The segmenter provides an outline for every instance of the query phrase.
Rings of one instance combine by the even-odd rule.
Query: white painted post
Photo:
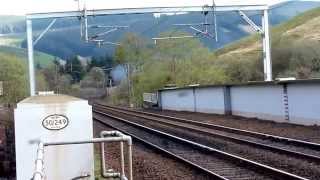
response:
[[[26,20],[27,32],[27,42],[28,56],[29,72],[29,76],[30,92],[30,96],[35,96],[36,87],[35,82],[34,62],[33,45],[32,25],[32,21],[30,20]]]
[[[88,44],[89,40],[88,35],[88,20],[86,6],[84,9],[84,24],[85,28],[84,26],[85,30],[84,34],[85,33],[84,35],[85,37],[85,40]]]
[[[263,50],[264,68],[264,77],[265,81],[272,81],[272,68],[271,51],[270,38],[269,23],[269,19],[268,10],[264,10],[263,12],[262,19],[262,24],[264,32],[263,37]]]

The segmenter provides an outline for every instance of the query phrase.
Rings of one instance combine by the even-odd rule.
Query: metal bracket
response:
[[[244,20],[248,23],[253,30],[261,34],[264,34],[264,30],[253,22],[244,12],[239,10],[238,12],[239,14],[242,18]]]
[[[100,39],[93,39],[89,41],[92,42],[97,43],[95,44],[99,47],[102,47],[104,45],[110,45],[121,46],[121,44],[107,41]]]
[[[163,37],[153,38],[151,39],[155,41],[154,42],[156,45],[158,40],[163,40],[178,39],[190,38],[194,38],[197,36],[171,36],[167,37]]]
[[[33,46],[35,46],[41,39],[50,29],[55,23],[56,21],[56,19],[53,19],[52,21],[47,27],[38,37],[33,43]]]
[[[116,25],[112,26],[108,26],[97,25],[93,26],[89,26],[89,28],[105,28],[108,30],[94,35],[90,37],[89,36],[89,41],[91,41],[103,36],[105,36],[113,32],[117,31],[121,29],[127,28],[130,26],[118,26]],[[112,44],[116,44],[118,43],[114,43]]]
[[[218,42],[217,33],[216,15],[215,12],[215,4],[214,0],[213,0],[213,4],[211,8],[209,5],[202,6],[202,13],[204,17],[204,21],[203,23],[185,24],[174,24],[174,26],[186,26],[190,28],[191,30],[195,31],[194,35],[190,36],[179,36],[171,37],[173,36],[165,37],[153,38],[151,39],[155,41],[155,44],[157,44],[157,40],[179,39],[188,38],[194,38],[200,35],[214,39]],[[213,16],[213,23],[209,23],[208,20],[208,16],[207,16],[211,10],[212,8]],[[210,26],[214,26],[213,34],[209,32],[209,28]]]

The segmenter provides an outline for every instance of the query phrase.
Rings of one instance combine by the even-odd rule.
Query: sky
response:
[[[74,0],[0,0],[1,4],[0,9],[0,15],[24,15],[28,13],[47,12],[72,11],[78,9],[78,3]],[[211,5],[213,0],[174,0],[176,1],[168,0],[86,0],[87,9],[101,9],[124,8],[147,7],[156,7],[179,6],[188,6],[197,5],[201,6],[207,4]],[[226,4],[226,0],[215,0],[216,5],[233,4],[266,4],[271,5],[285,1],[283,0],[228,0]],[[80,0],[82,5],[83,5],[84,0]]]

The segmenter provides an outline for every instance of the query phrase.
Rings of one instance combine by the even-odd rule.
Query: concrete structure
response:
[[[305,125],[320,125],[320,112],[317,107],[320,107],[320,80],[296,80],[292,81],[258,82],[246,83],[248,84],[228,85],[204,86],[163,89],[158,91],[159,101],[159,107],[165,110],[186,111],[219,114],[229,114],[246,117],[263,119],[264,120],[270,120],[278,122],[284,122]]]
[[[294,123],[300,124],[313,125],[315,124],[320,125],[320,83],[302,84],[296,83],[298,84],[288,84],[288,111],[290,119],[289,120]]]
[[[162,108],[165,109],[169,110],[186,111],[194,111],[195,107],[194,100],[194,95],[193,88],[191,89],[178,89],[174,91],[162,91],[161,96],[160,95],[161,99]],[[171,101],[173,100],[179,100],[177,101]]]
[[[207,87],[209,88],[204,88],[194,89],[194,93],[195,97],[194,99],[195,103],[195,112],[207,113],[224,114],[226,113],[225,100],[224,88],[222,87]]]
[[[27,98],[18,104],[15,110],[15,132],[17,180],[24,180],[32,178],[35,167],[35,162],[37,153],[38,141],[46,142],[69,141],[80,141],[84,139],[93,139],[92,114],[92,107],[88,105],[87,101],[68,96],[60,95],[40,95]],[[92,144],[83,144],[85,145],[62,146],[50,146],[45,149],[44,166],[44,174],[47,180],[57,180],[72,179],[80,176],[84,174],[91,174],[90,179],[94,179],[94,157]]]
[[[231,87],[231,100],[232,114],[234,115],[264,119],[268,119],[273,120],[280,122],[285,122],[285,113],[283,109],[284,104],[283,99],[283,94],[282,85],[249,85],[247,86],[235,86]]]

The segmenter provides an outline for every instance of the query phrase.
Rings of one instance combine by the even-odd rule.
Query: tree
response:
[[[138,66],[142,64],[144,60],[145,54],[147,47],[147,41],[141,37],[135,34],[131,33],[127,33],[121,41],[121,46],[116,47],[115,56],[115,60],[117,64],[128,64],[132,65],[134,69],[138,68]]]
[[[27,96],[27,83],[26,68],[26,64],[24,64],[22,60],[13,55],[9,55],[3,54],[0,53],[0,81],[3,81],[4,85],[3,84],[4,92],[4,96],[0,97],[0,101],[3,103],[16,103],[21,100]]]
[[[77,58],[79,57],[74,57],[72,58],[67,60],[66,67],[66,72],[71,75],[71,76],[73,80],[73,82],[79,82],[84,77],[85,73],[84,67],[82,65],[79,59]]]
[[[104,86],[105,80],[105,75],[104,70],[98,67],[95,67],[91,69],[89,73],[85,76],[84,80],[81,81],[81,86],[84,87],[91,87],[100,88]]]

